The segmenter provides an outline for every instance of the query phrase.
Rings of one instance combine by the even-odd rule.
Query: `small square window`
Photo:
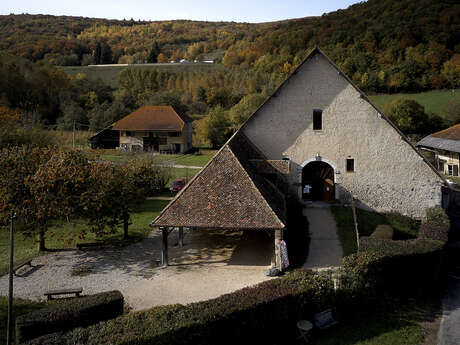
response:
[[[346,171],[349,172],[354,172],[354,159],[352,158],[347,158],[346,161]]]
[[[132,135],[131,131],[126,131],[125,134],[127,136],[132,136]]]
[[[313,112],[313,130],[322,130],[322,110],[316,109],[314,109]]]

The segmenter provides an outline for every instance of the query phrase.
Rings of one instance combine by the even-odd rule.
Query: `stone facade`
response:
[[[441,205],[441,185],[445,182],[407,140],[367,99],[320,50],[316,49],[277,91],[246,123],[241,130],[268,159],[273,160],[290,159],[291,166],[288,176],[290,192],[302,199],[302,170],[309,162],[320,161],[330,164],[334,171],[335,200],[346,202],[351,194],[358,199],[361,207],[383,212],[397,212],[419,218],[424,217],[426,208]],[[313,111],[322,111],[321,130],[313,129]],[[353,172],[347,172],[346,163],[348,159],[354,159]]]

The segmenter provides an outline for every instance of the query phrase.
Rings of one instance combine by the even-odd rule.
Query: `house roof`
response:
[[[405,141],[419,156],[432,170],[435,174],[443,180],[445,180],[431,163],[426,159],[400,130],[399,128],[392,123],[389,119],[358,87],[319,47],[315,47],[296,68],[265,101],[255,111],[238,130],[240,131],[249,123],[255,119],[260,114],[259,112],[272,97],[275,97],[284,86],[302,67],[304,65],[316,55],[319,54],[324,57],[333,68],[359,93],[361,98],[367,102],[370,106],[374,108],[377,112],[393,129],[397,131],[403,141]]]
[[[179,114],[170,106],[143,106],[111,125],[113,130],[128,130],[132,131],[141,130],[153,130],[176,131],[182,131],[185,123],[194,121],[185,115]]]
[[[426,147],[460,153],[460,124],[458,124],[438,132],[429,135],[420,140],[416,145]]]
[[[242,135],[237,135],[219,150],[213,158],[176,196],[152,223],[153,226],[163,226],[176,227],[180,226],[206,229],[217,228],[234,230],[251,229],[284,229],[284,197],[276,188],[263,178],[257,175],[246,161],[239,156],[243,151],[246,155],[261,157],[247,145],[247,139]]]

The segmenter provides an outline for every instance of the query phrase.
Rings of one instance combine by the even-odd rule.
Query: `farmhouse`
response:
[[[279,244],[285,225],[285,197],[289,195],[307,204],[315,201],[345,203],[353,196],[360,207],[383,212],[398,212],[418,218],[424,217],[427,208],[441,205],[441,187],[445,182],[434,168],[407,139],[368,99],[319,48],[315,48],[293,73],[229,140],[213,158],[170,203],[151,224],[163,229],[163,235],[167,237],[168,231],[176,227],[186,227],[194,229],[220,228],[270,232],[275,241],[273,262],[279,267]]]
[[[192,148],[192,119],[182,114],[177,113],[171,106],[143,106],[125,117],[114,123],[107,128],[90,138],[92,148],[119,148],[126,151],[146,151],[176,153],[184,153]]]
[[[460,161],[459,157],[460,151],[460,123],[449,128],[429,135],[425,137],[416,144],[422,149],[430,151],[434,153],[434,164],[440,173],[450,176],[459,176],[459,167]]]

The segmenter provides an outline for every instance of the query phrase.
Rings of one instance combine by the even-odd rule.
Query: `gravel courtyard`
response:
[[[169,248],[170,266],[166,268],[157,267],[161,252],[161,234],[154,230],[146,240],[121,248],[105,248],[82,250],[70,250],[44,254],[34,259],[32,263],[33,267],[22,270],[14,280],[14,296],[43,301],[45,291],[53,289],[83,287],[83,294],[90,294],[110,290],[119,290],[123,293],[126,303],[135,310],[146,309],[154,306],[175,303],[185,304],[208,299],[267,280],[265,272],[270,264],[272,242],[264,232],[195,231],[186,235],[183,248],[177,247],[177,230],[169,236]],[[0,295],[8,295],[8,275],[0,277]]]

